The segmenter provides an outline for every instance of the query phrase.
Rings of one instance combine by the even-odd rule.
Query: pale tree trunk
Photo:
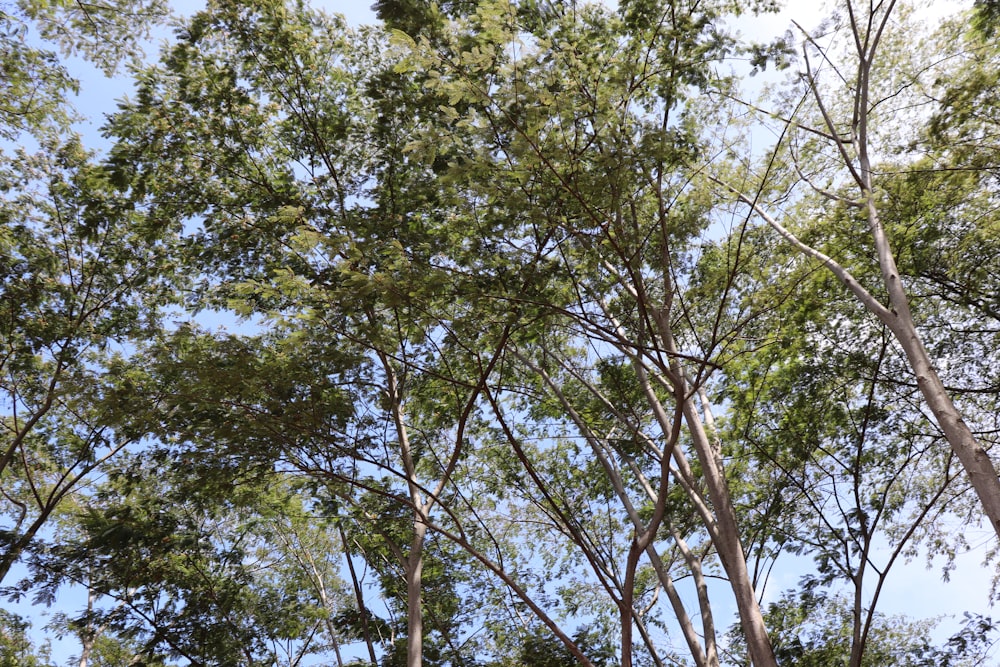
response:
[[[676,530],[672,529],[674,540],[686,561],[695,585],[702,617],[702,624],[705,637],[705,653],[702,664],[712,667],[719,667],[719,661],[713,610],[709,600],[707,582],[702,566],[701,558],[692,552],[684,539]]]
[[[662,427],[666,441],[660,456],[660,471],[659,488],[655,497],[653,515],[643,529],[637,529],[628,554],[622,601],[622,667],[632,667],[631,646],[635,571],[642,553],[652,546],[655,536],[666,515],[667,497],[670,474],[670,456],[675,449],[680,434],[682,421],[680,409],[675,410],[673,417],[668,416],[652,388],[642,364],[637,362],[636,367],[638,377],[648,401]]]
[[[751,660],[756,667],[776,667],[776,661],[747,565],[729,488],[725,476],[719,443],[713,443],[707,433],[694,401],[692,388],[687,383],[670,322],[670,299],[660,307],[653,307],[641,283],[631,285],[623,278],[619,283],[630,292],[642,309],[653,315],[659,344],[670,360],[668,368],[662,368],[658,358],[651,359],[651,365],[663,372],[651,373],[652,377],[677,398],[680,415],[688,428],[694,449],[702,466],[702,473],[708,492],[711,509],[704,503],[695,487],[692,473],[680,448],[673,446],[662,452],[663,473],[661,491],[665,488],[670,458],[674,458],[681,469],[680,481],[701,515],[705,526],[711,536],[733,592]],[[632,358],[648,403],[664,434],[672,434],[679,425],[672,420],[645,378],[647,370],[641,358]],[[714,642],[707,642],[710,653],[698,656],[707,662],[711,659],[718,660]],[[664,294],[671,295],[673,290],[670,276],[664,273]],[[707,591],[699,590],[699,598],[707,605]],[[664,266],[671,265],[664,243]],[[714,629],[713,619],[708,618],[706,629]],[[617,328],[622,330],[614,316],[607,312]],[[623,617],[623,632],[629,632]],[[639,531],[639,540],[646,536]],[[706,415],[711,419],[706,403]],[[655,493],[659,500],[662,493]]]
[[[718,667],[718,657],[715,648],[716,639],[712,613],[706,590],[703,592],[704,578],[699,569],[691,568],[699,593],[699,609],[703,619],[704,637],[704,648],[670,574],[651,540],[645,547],[645,552],[666,594],[686,642],[697,667]],[[512,350],[518,359],[542,379],[559,401],[570,418],[584,436],[609,479],[637,534],[645,534],[648,529],[627,493],[619,470],[612,462],[605,448],[608,437],[603,438],[593,432],[585,419],[579,413],[559,386],[546,371],[516,350]],[[572,375],[587,388],[590,393],[627,424],[628,420],[603,393],[562,359],[545,350],[567,373]],[[655,504],[659,498],[636,465],[630,461],[633,474],[642,481],[648,498]],[[640,433],[651,451],[657,451],[661,459],[670,456],[659,450],[654,443]],[[686,560],[690,564],[687,547],[679,543]]]
[[[710,179],[733,192],[782,237],[804,254],[821,262],[854,294],[857,299],[889,329],[903,350],[921,393],[949,445],[963,467],[996,535],[1000,539],[1000,481],[995,464],[970,429],[939,376],[915,324],[910,308],[910,299],[902,282],[891,246],[876,205],[869,145],[870,78],[872,67],[882,35],[887,27],[895,2],[888,2],[881,17],[859,20],[851,1],[846,3],[857,53],[857,84],[853,92],[855,115],[851,124],[854,135],[843,137],[824,103],[820,88],[809,63],[808,51],[804,52],[806,82],[822,116],[826,131],[819,133],[832,139],[843,163],[860,191],[861,199],[853,204],[865,208],[869,229],[875,244],[882,281],[889,297],[888,307],[878,300],[844,267],[831,257],[802,241],[765,211],[756,199],[717,179]],[[824,192],[840,202],[845,199]],[[807,35],[807,43],[819,48]]]
[[[910,311],[908,298],[897,269],[895,261],[869,190],[868,195],[868,213],[879,254],[879,262],[891,304],[890,313],[883,320],[899,342],[916,377],[917,386],[949,444],[965,470],[991,524],[996,534],[1000,538],[1000,480],[993,462],[964,420],[940,378],[917,330]]]
[[[381,360],[387,377],[387,392],[407,482],[413,514],[413,525],[414,533],[407,554],[396,553],[404,570],[407,595],[407,648],[406,661],[407,667],[421,667],[423,641],[422,592],[423,549],[427,528],[427,515],[431,501],[424,502],[420,488],[404,416],[402,392],[398,377],[388,357],[382,356]]]
[[[84,627],[79,634],[81,645],[81,651],[78,663],[78,667],[88,667],[90,657],[92,653],[97,640],[104,632],[107,628],[107,624],[103,624],[99,626],[95,626],[92,620],[92,615],[98,594],[92,585],[88,585],[88,592],[86,612],[87,621]],[[120,599],[115,608],[120,607],[125,603],[124,599]],[[131,664],[142,657],[137,655],[133,657]]]
[[[416,521],[414,525],[415,536],[410,548],[410,554],[406,557],[404,564],[407,594],[407,667],[422,667],[422,644],[423,634],[422,611],[422,593],[423,545],[426,533],[426,524]]]
[[[94,628],[90,619],[96,597],[96,593],[92,588],[88,588],[87,613],[88,621],[80,636],[81,642],[81,650],[78,667],[88,667],[89,657],[92,651],[98,635],[98,630]]]
[[[918,386],[950,445],[968,475],[972,485],[996,534],[1000,539],[1000,483],[995,466],[987,453],[963,419],[933,367],[920,340],[914,332],[911,343],[901,343],[916,374]]]
[[[940,379],[915,325],[910,309],[909,298],[900,278],[894,255],[875,203],[868,139],[869,84],[871,69],[881,35],[887,25],[894,3],[890,3],[875,35],[862,35],[853,11],[851,17],[858,47],[859,67],[858,98],[861,111],[859,118],[858,157],[860,172],[860,186],[865,198],[869,226],[877,249],[879,265],[890,302],[889,313],[879,317],[887,325],[899,342],[916,377],[918,387],[955,454],[966,471],[996,534],[1000,538],[1000,483],[995,466],[966,423]]]
[[[679,360],[680,356],[669,320],[669,312],[664,309],[656,312],[656,323],[666,351],[671,357],[671,377],[661,379],[662,383],[683,398],[682,409],[694,449],[702,468],[702,473],[715,516],[715,547],[727,576],[736,601],[740,622],[747,644],[748,652],[755,667],[776,667],[776,660],[748,569],[729,487],[725,476],[720,444],[710,438],[694,401],[695,390],[689,387]],[[706,402],[706,417],[712,418]]]
[[[776,667],[776,661],[749,573],[727,482],[725,478],[720,451],[711,442],[692,399],[688,398],[684,403],[683,410],[694,448],[697,453],[717,522],[718,539],[715,546],[728,578],[736,600],[741,625],[752,662],[757,667]]]
[[[403,553],[401,547],[388,541],[388,545],[403,566],[407,595],[407,667],[421,667],[423,644],[422,575],[424,560],[423,550],[433,508],[448,484],[459,461],[468,420],[475,406],[477,398],[486,387],[487,379],[500,359],[513,322],[517,318],[504,328],[496,348],[486,364],[481,367],[481,374],[471,391],[456,425],[455,444],[454,449],[435,487],[425,492],[419,480],[406,425],[404,404],[405,398],[399,375],[391,355],[379,350],[375,350],[386,376],[386,396],[397,436],[400,456],[407,485],[413,520],[413,534],[408,553]],[[369,312],[370,321],[375,322],[377,318]]]
[[[805,254],[820,261],[845,284],[865,307],[884,323],[899,343],[916,378],[918,387],[934,418],[969,478],[972,486],[996,534],[1000,539],[1000,481],[994,463],[966,423],[940,378],[917,330],[909,308],[909,301],[900,279],[893,255],[883,232],[873,203],[869,202],[869,214],[876,221],[871,225],[877,228],[876,244],[879,248],[880,264],[884,283],[890,296],[890,307],[884,306],[861,285],[854,276],[832,258],[802,242],[748,196],[738,193],[739,198],[747,204],[782,236]]]

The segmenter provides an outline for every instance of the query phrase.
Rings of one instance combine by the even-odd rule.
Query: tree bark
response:
[[[407,650],[406,661],[407,667],[422,667],[422,584],[423,550],[427,528],[426,518],[430,500],[425,504],[421,491],[404,416],[403,397],[399,379],[388,357],[380,354],[387,379],[386,389],[400,449],[400,453],[407,482],[413,514],[414,535],[407,554],[399,556],[405,573],[407,596]]]
[[[747,566],[729,490],[722,467],[721,453],[712,445],[692,398],[688,398],[683,405],[684,414],[695,450],[698,454],[703,474],[716,517],[719,536],[715,546],[727,575],[736,600],[741,624],[751,659],[755,667],[777,667],[776,659],[768,635]]]
[[[407,593],[407,656],[406,661],[407,667],[422,667],[422,641],[423,637],[422,610],[422,579],[423,557],[422,549],[427,529],[426,524],[416,520],[414,524],[415,536],[404,564]]]
[[[671,379],[663,381],[673,385],[674,394],[680,397],[682,412],[692,441],[692,445],[698,457],[716,521],[715,547],[733,591],[750,658],[755,667],[778,667],[748,569],[729,488],[725,476],[721,451],[709,436],[694,401],[694,391],[689,387],[679,361],[680,357],[666,310],[656,312],[656,323],[666,351],[671,357]]]
[[[992,461],[965,421],[940,378],[917,330],[910,310],[908,297],[900,279],[894,257],[878,217],[878,212],[870,196],[868,208],[885,285],[890,298],[890,315],[882,318],[899,342],[916,377],[917,386],[949,444],[965,470],[991,524],[1000,539],[1000,478]]]

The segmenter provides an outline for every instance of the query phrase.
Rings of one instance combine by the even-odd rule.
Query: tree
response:
[[[816,595],[806,588],[768,605],[766,616],[774,637],[776,654],[785,663],[805,666],[822,666],[846,663],[851,655],[851,601],[836,596]],[[982,649],[994,641],[990,636],[996,632],[990,619],[966,614],[966,625],[941,647],[932,647],[925,636],[933,623],[910,621],[904,617],[888,617],[877,615],[871,634],[871,641],[861,664],[908,667],[939,665],[959,666],[984,664],[985,654]],[[737,631],[733,639],[738,653],[740,639]],[[744,658],[737,658],[737,664],[747,664]]]
[[[808,257],[829,269],[878,321],[889,329],[906,357],[910,371],[937,424],[964,469],[996,533],[1000,537],[1000,478],[990,457],[944,383],[921,327],[920,294],[906,287],[893,242],[895,230],[910,221],[884,218],[892,209],[884,205],[875,184],[881,172],[874,154],[883,138],[891,136],[892,109],[898,99],[913,99],[902,93],[911,86],[920,86],[921,68],[899,67],[896,75],[882,75],[884,42],[900,37],[891,30],[896,2],[868,11],[849,2],[845,3],[846,21],[840,28],[850,44],[845,64],[836,64],[837,46],[823,46],[807,32],[803,44],[802,92],[794,117],[788,113],[786,130],[782,133],[795,148],[789,158],[803,176],[803,183],[844,211],[853,225],[865,224],[871,240],[861,255],[846,256],[841,249],[803,240],[802,233],[793,228],[794,219],[783,225],[758,198],[732,187],[738,197],[782,237]],[[841,76],[843,96],[828,91],[814,62],[817,57],[835,72],[852,70],[851,76]],[[833,189],[814,181],[810,175],[821,165],[828,170],[834,165],[837,173],[821,172]],[[809,136],[796,144],[799,135]],[[884,128],[878,122],[889,118]]]
[[[849,596],[852,616],[849,664],[861,665],[876,620],[882,591],[901,564],[922,549],[929,561],[938,555],[948,559],[968,545],[961,529],[976,515],[963,496],[969,495],[956,460],[940,434],[928,431],[917,388],[906,380],[905,359],[893,350],[892,335],[885,327],[871,324],[867,312],[849,295],[839,293],[834,277],[802,260],[798,252],[760,228],[747,235],[748,254],[759,259],[746,267],[743,298],[770,301],[770,311],[743,329],[744,338],[733,347],[740,353],[721,384],[730,409],[720,431],[741,462],[739,476],[747,485],[747,494],[740,499],[750,531],[748,554],[763,577],[789,553],[813,557],[815,568],[802,579],[802,587],[815,593],[828,587]]]
[[[0,610],[0,664],[4,667],[48,667],[50,664],[47,648],[37,649],[27,634],[31,624],[15,614]]]
[[[702,414],[697,398],[728,338],[736,334],[718,301],[687,299],[688,273],[697,260],[696,240],[711,218],[712,208],[685,176],[684,162],[699,151],[695,114],[685,112],[686,92],[705,82],[708,74],[697,65],[726,48],[712,31],[715,8],[675,5],[665,11],[644,3],[628,3],[617,17],[592,6],[533,27],[533,42],[521,39],[514,13],[501,6],[477,14],[470,47],[460,42],[447,57],[433,52],[418,65],[440,72],[433,84],[452,101],[465,105],[446,144],[436,136],[412,147],[424,160],[448,159],[452,178],[467,176],[483,219],[495,230],[489,258],[473,267],[478,274],[497,270],[542,277],[531,296],[507,293],[490,298],[512,304],[528,303],[547,335],[533,328],[512,337],[511,356],[521,373],[494,392],[525,393],[524,385],[538,387],[529,400],[551,395],[563,425],[588,445],[618,495],[627,524],[637,532],[620,575],[614,562],[596,558],[572,505],[565,503],[549,476],[530,473],[534,464],[511,424],[522,419],[523,403],[509,412],[499,394],[490,403],[505,436],[560,526],[585,555],[619,610],[623,664],[630,664],[632,624],[640,622],[633,603],[636,566],[667,522],[670,483],[676,479],[701,520],[731,582],[758,663],[773,663],[747,570],[719,444],[710,437],[712,417],[706,400]],[[624,366],[643,406],[635,415],[619,410],[601,371],[614,372]],[[710,614],[704,614],[708,646],[704,652],[690,623],[684,623],[693,654],[717,661]],[[613,444],[622,434],[638,440],[639,454],[621,453]],[[595,423],[578,399],[595,403],[611,420]],[[643,518],[635,508],[650,503],[651,511]],[[693,472],[687,455],[697,458],[699,472]],[[660,568],[664,587],[671,589],[670,577]],[[626,497],[632,484],[641,500]],[[504,58],[511,43],[517,58]],[[551,432],[539,423],[533,434]]]
[[[428,521],[460,459],[482,381],[474,377],[448,381],[456,373],[488,373],[497,355],[470,353],[452,345],[454,355],[439,363],[435,312],[448,297],[435,294],[438,269],[418,278],[411,252],[426,260],[445,239],[417,216],[403,229],[397,225],[408,214],[404,200],[443,202],[446,196],[427,189],[425,173],[408,167],[403,152],[407,129],[380,113],[422,104],[418,86],[395,75],[376,34],[349,35],[341,21],[272,1],[253,5],[219,2],[194,17],[167,59],[170,76],[151,69],[135,104],[125,107],[112,126],[122,139],[111,155],[114,163],[132,172],[130,187],[137,198],[149,196],[160,216],[201,216],[204,221],[184,261],[203,268],[205,304],[221,304],[273,324],[272,334],[255,340],[196,338],[179,331],[160,352],[176,366],[173,398],[163,436],[233,446],[233,454],[309,475],[330,495],[329,502],[357,511],[368,522],[385,515],[377,530],[406,579],[408,664],[420,664],[424,634],[421,596]],[[260,440],[250,438],[247,430],[223,432],[216,427],[227,418],[250,424]],[[257,360],[257,384],[245,384],[247,365]],[[176,172],[161,159],[166,156],[182,169]],[[408,528],[395,523],[408,514]],[[361,196],[374,205],[354,203]]]
[[[677,475],[708,530],[704,558],[715,546],[731,579],[756,656],[767,665],[769,650],[744,557],[718,446],[712,443],[694,397],[726,331],[697,331],[709,338],[693,357],[692,383],[681,366],[674,327],[693,316],[688,308],[669,310],[677,289],[671,272],[699,231],[708,206],[687,188],[681,160],[697,149],[693,116],[674,117],[688,87],[703,84],[707,73],[675,53],[717,54],[726,44],[710,32],[717,10],[686,7],[664,14],[646,3],[624,6],[620,17],[595,7],[524,22],[505,3],[483,3],[456,23],[456,31],[419,45],[405,39],[381,61],[372,42],[324,41],[320,17],[271,3],[245,8],[219,3],[194,19],[167,61],[171,77],[150,70],[137,102],[113,120],[112,130],[122,137],[111,159],[133,171],[133,193],[150,198],[160,215],[199,216],[203,221],[189,260],[214,281],[203,288],[215,302],[276,321],[280,347],[317,343],[312,350],[331,360],[351,349],[358,387],[339,426],[348,449],[314,430],[284,441],[282,453],[295,467],[342,486],[333,494],[368,511],[376,497],[404,507],[414,518],[407,548],[392,549],[408,581],[410,664],[420,663],[422,550],[434,506],[456,523],[455,511],[440,504],[469,451],[479,406],[488,409],[499,435],[602,580],[621,617],[623,662],[630,663],[632,623],[638,623],[647,648],[653,643],[633,605],[636,568],[665,521],[669,480]],[[652,420],[642,442],[653,465],[630,482],[653,513],[644,519],[627,497],[622,511],[639,536],[627,551],[624,578],[600,571],[619,569],[613,560],[600,563],[569,508],[561,507],[513,429],[507,407],[523,378],[541,394],[566,395],[539,371],[551,356],[567,366],[565,382],[572,377],[573,338],[617,348],[610,361],[627,360]],[[214,399],[227,408],[198,430],[204,439],[228,437],[216,427],[270,396],[268,386],[254,399]],[[624,61],[580,57],[575,44],[595,38],[609,57],[616,40],[628,41]],[[686,421],[704,478],[693,472],[677,440]],[[530,29],[542,43],[510,59],[504,50]],[[520,352],[545,327],[561,332],[551,346]],[[591,90],[589,80],[604,67],[617,68],[610,87]],[[654,57],[664,71],[640,87],[633,86]],[[590,429],[566,402],[566,422],[586,436]],[[581,661],[587,660],[569,636],[542,618]],[[338,57],[342,69],[313,67],[318,55]],[[636,105],[618,129],[615,109]],[[332,333],[341,352],[320,352]],[[641,229],[648,218],[660,230],[650,238]],[[435,524],[466,546],[462,531]],[[401,109],[413,109],[412,122],[399,124]],[[562,124],[569,131],[551,134],[546,123]],[[694,647],[698,637],[688,623],[685,634]],[[617,150],[637,161],[613,161]],[[636,432],[628,418],[615,428]],[[307,165],[304,179],[289,163]],[[699,558],[680,546],[695,569]],[[707,661],[717,660],[712,637]],[[526,89],[521,76],[540,79]],[[532,112],[559,103],[544,116]]]
[[[9,573],[63,502],[120,451],[135,442],[134,435],[120,431],[115,422],[128,387],[122,382],[128,371],[128,356],[121,346],[147,335],[157,324],[157,307],[166,302],[165,287],[171,279],[162,246],[164,231],[144,224],[141,214],[119,197],[109,172],[94,163],[93,156],[69,128],[73,115],[64,96],[76,86],[56,54],[24,37],[31,28],[66,53],[80,52],[110,72],[136,48],[136,42],[163,11],[158,2],[111,5],[65,5],[26,2],[0,13],[5,79],[0,95],[0,137],[10,142],[23,141],[26,147],[0,152],[0,178],[3,182],[0,239],[0,389],[3,405],[0,447],[0,581]],[[147,17],[140,23],[128,23],[125,8]]]
[[[158,324],[157,306],[166,302],[170,268],[158,239],[161,233],[145,225],[141,217],[113,192],[107,171],[88,163],[89,156],[76,140],[49,144],[50,155],[21,155],[6,165],[6,178],[27,183],[2,202],[0,212],[7,224],[3,231],[2,357],[0,386],[6,404],[0,453],[0,486],[6,523],[1,534],[0,579],[4,578],[66,497],[117,454],[137,441],[137,437],[116,422],[127,410],[131,392],[140,388],[131,384],[126,342],[146,337]],[[40,184],[40,196],[31,191]]]
[[[717,664],[719,654],[704,570],[718,561],[731,584],[755,664],[774,663],[744,549],[736,496],[742,489],[727,467],[708,395],[711,376],[726,369],[745,329],[768,306],[735,298],[746,255],[739,236],[712,253],[701,236],[719,213],[707,188],[691,181],[689,165],[704,145],[698,120],[714,102],[688,96],[711,79],[701,64],[730,47],[714,30],[717,8],[625,3],[619,15],[594,7],[525,17],[506,3],[481,3],[447,30],[415,40],[399,33],[385,59],[377,56],[379,41],[325,40],[323,18],[273,3],[247,8],[218,3],[196,18],[166,61],[170,76],[151,69],[137,103],[115,118],[115,163],[133,170],[132,190],[166,216],[199,216],[202,228],[187,260],[205,275],[206,300],[273,323],[270,335],[251,340],[201,338],[211,355],[186,357],[181,337],[172,339],[173,365],[185,372],[162,435],[226,445],[237,456],[275,460],[323,481],[330,495],[376,526],[380,546],[392,553],[407,583],[408,661],[421,661],[424,548],[429,527],[454,540],[500,576],[511,575],[463,536],[466,513],[457,476],[484,463],[505,465],[550,535],[557,536],[618,612],[622,664],[632,664],[634,626],[653,661],[662,660],[636,601],[641,559],[648,556],[697,663]],[[697,579],[701,638],[676,591],[674,566]],[[553,423],[586,444],[588,475],[562,477],[579,455],[549,426]],[[475,433],[487,433],[509,453],[476,461]],[[316,67],[316,54],[335,54],[343,68]],[[516,586],[523,601],[544,596],[544,587]],[[617,506],[591,518],[587,506],[610,498]],[[564,631],[560,638],[580,661],[588,659]],[[676,558],[665,562],[657,542],[671,541]],[[607,542],[595,538],[602,522],[616,527]],[[512,502],[509,491],[494,487],[497,502]],[[528,446],[529,435],[546,437],[540,446]]]
[[[78,83],[60,56],[82,56],[110,76],[125,62],[136,63],[142,59],[142,41],[149,37],[151,29],[167,17],[167,3],[163,0],[114,0],[86,3],[56,3],[26,0],[18,3],[6,3],[0,13],[0,41],[5,78],[0,87],[0,137],[11,142],[26,135],[37,139],[50,138],[67,130],[76,116],[66,95],[78,91]],[[56,146],[48,145],[42,151],[52,151]]]
[[[63,630],[81,636],[81,665],[94,655],[97,660],[110,659],[112,654],[131,653],[133,659],[151,663],[180,658],[192,664],[296,665],[309,655],[338,655],[343,636],[332,623],[348,599],[335,566],[342,550],[333,527],[307,512],[295,481],[245,470],[236,475],[217,469],[209,475],[194,475],[182,466],[166,475],[152,466],[163,465],[165,452],[146,452],[143,458],[132,458],[92,497],[78,518],[80,535],[65,539],[45,553],[45,560],[32,563],[34,587],[46,592],[68,583],[86,584],[92,596],[84,611],[61,619]]]
[[[968,111],[993,90],[989,58],[954,60],[957,79],[927,84],[947,103],[912,124],[928,131],[906,137],[935,147],[925,159],[887,154],[876,190],[871,143],[899,127],[875,123],[879,110],[912,91],[919,60],[888,27],[878,38],[899,59],[885,72],[875,67],[859,14],[848,13],[848,34],[861,42],[856,166],[831,119],[838,108],[808,58],[837,52],[809,37],[805,86],[815,103],[784,112],[785,138],[759,177],[732,79],[716,75],[717,64],[737,52],[763,67],[770,50],[739,46],[721,27],[731,3],[622,1],[618,6],[532,2],[378,3],[390,30],[358,29],[297,3],[215,1],[182,24],[158,64],[136,69],[137,91],[107,123],[114,146],[98,167],[83,158],[52,197],[76,197],[85,249],[94,224],[116,242],[152,250],[148,277],[110,290],[130,304],[118,356],[107,361],[95,335],[73,381],[51,395],[85,440],[139,445],[133,455],[108,458],[107,479],[87,490],[49,545],[33,545],[33,588],[44,596],[66,581],[83,582],[96,594],[86,612],[66,622],[95,656],[99,637],[135,657],[246,665],[295,661],[356,642],[371,663],[472,665],[522,662],[644,665],[846,660],[855,666],[938,654],[932,646],[886,654],[893,627],[876,609],[892,565],[912,555],[945,556],[968,507],[952,451],[920,412],[928,392],[912,371],[922,348],[904,335],[969,324],[926,350],[962,366],[942,384],[981,434],[997,419],[992,221],[964,216],[995,196],[988,172],[924,171],[927,164],[990,164],[991,116]],[[789,552],[815,561],[803,580],[814,598],[790,597],[762,611],[760,589]],[[29,441],[8,496],[37,493],[43,441]],[[60,358],[54,347],[36,374],[11,372],[13,393],[38,385],[36,407]],[[911,324],[899,324],[877,298],[898,306],[890,263],[908,280]],[[729,655],[718,609],[723,596],[736,606],[743,649]],[[239,321],[238,331],[210,330],[205,318],[220,312]],[[878,266],[881,234],[907,243]],[[170,288],[178,308],[165,323],[157,310]],[[798,222],[779,225],[773,201],[785,203]],[[52,261],[42,252],[25,260],[40,276]],[[24,330],[47,319],[41,296]],[[833,289],[849,270],[854,299]],[[799,185],[816,186],[835,203],[798,192]],[[860,223],[876,230],[870,241],[853,232]]]

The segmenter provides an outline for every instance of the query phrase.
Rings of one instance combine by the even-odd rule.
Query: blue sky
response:
[[[997,570],[982,565],[986,547],[992,543],[990,531],[984,531],[969,540],[978,547],[973,553],[960,556],[949,584],[942,581],[939,562],[930,570],[922,560],[899,569],[889,580],[881,605],[886,614],[906,614],[918,617],[941,615],[955,615],[960,619],[963,611],[988,612],[989,583]],[[128,93],[130,87],[126,77],[108,80],[90,66],[74,66],[81,78],[80,94],[76,101],[79,111],[90,119],[83,127],[90,145],[99,148],[98,129],[105,115],[115,110],[115,101]],[[805,26],[814,25],[819,17],[818,4],[802,2],[780,15],[741,23],[742,30],[749,34],[759,34],[761,39],[785,31],[792,17]],[[331,12],[342,13],[352,25],[374,22],[375,18],[370,6],[374,0],[321,0],[313,4]],[[796,585],[800,574],[792,562],[774,574],[773,590],[780,591]],[[79,649],[75,641],[68,640],[54,645],[54,657],[60,665]],[[44,612],[23,605],[14,610],[29,617],[38,631],[46,623]],[[204,3],[183,0],[173,3],[178,11],[188,15],[201,7]],[[82,607],[86,600],[76,594],[68,594],[60,602],[71,610]],[[151,58],[155,57],[158,46],[154,42],[146,52]],[[934,6],[940,10],[950,5],[938,2]]]

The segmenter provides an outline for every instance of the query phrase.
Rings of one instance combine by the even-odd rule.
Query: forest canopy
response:
[[[996,599],[996,554],[1000,529],[1000,62],[996,2],[979,2],[934,19],[909,3],[838,0],[821,21],[757,42],[738,31],[742,19],[779,10],[770,1],[377,0],[375,25],[360,26],[303,0],[212,0],[185,18],[161,0],[102,0],[95,2],[0,1],[0,596],[38,613],[0,612],[0,665],[125,665],[561,667],[848,665],[852,667],[995,664],[998,627],[977,610]],[[886,614],[886,588],[914,563],[933,565],[922,576],[947,576],[961,553],[982,550],[982,598],[962,619]],[[95,137],[74,105],[81,62],[132,84]],[[47,641],[72,638],[75,655],[55,659]],[[47,609],[70,590],[79,606]],[[163,35],[158,53],[141,50],[149,35]]]

